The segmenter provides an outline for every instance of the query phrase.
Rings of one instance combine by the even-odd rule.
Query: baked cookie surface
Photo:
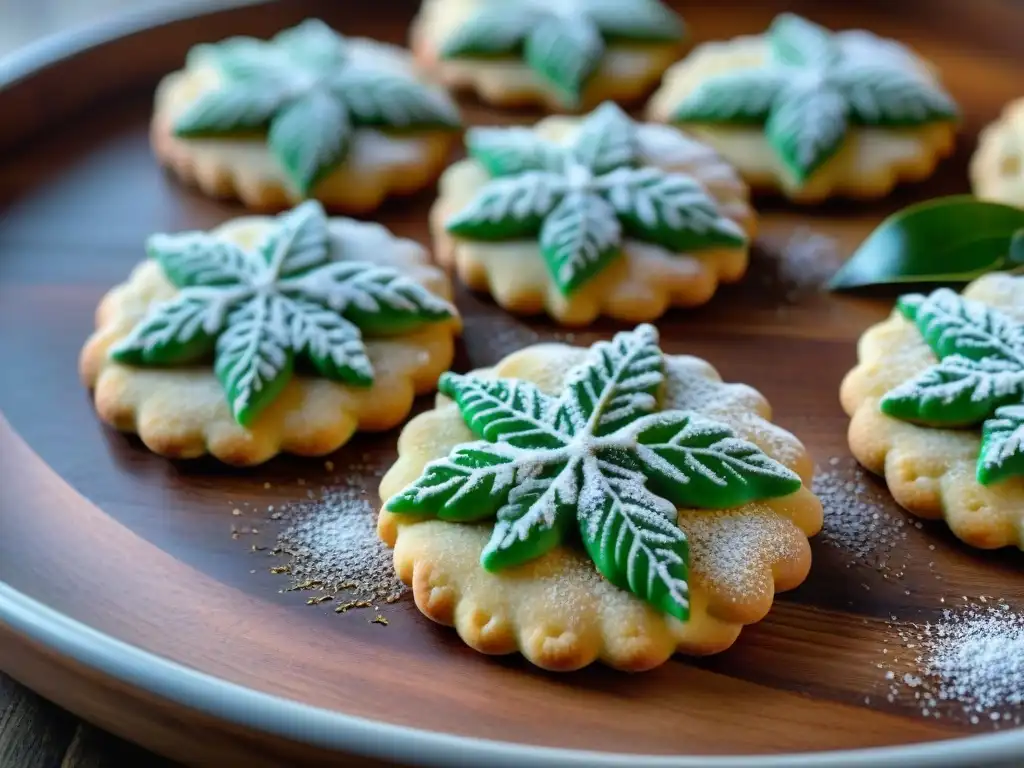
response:
[[[980,198],[1024,208],[1024,96],[1006,105],[999,119],[987,126],[979,136],[978,147],[971,161],[970,172],[973,192]]]
[[[606,100],[626,101],[646,94],[683,50],[684,27],[681,19],[657,0],[424,0],[411,32],[411,47],[418,61],[451,88],[474,91],[486,102],[501,106],[540,105],[557,112],[591,108]]]
[[[761,395],[746,385],[723,383],[709,364],[694,357],[661,355],[654,328],[642,326],[588,350],[559,344],[534,345],[503,359],[495,368],[467,376],[444,375],[436,408],[410,421],[399,439],[399,459],[382,480],[379,535],[395,549],[395,571],[412,587],[417,607],[430,619],[455,628],[466,643],[485,654],[520,652],[535,665],[554,670],[573,670],[598,660],[616,668],[635,671],[656,667],[676,651],[709,655],[729,648],[745,625],[759,621],[770,609],[776,592],[794,588],[806,578],[812,559],[808,540],[822,525],[822,504],[808,489],[813,464],[799,440],[770,422],[770,407]]]
[[[415,192],[435,181],[457,136],[459,112],[444,90],[419,78],[405,49],[363,38],[344,38],[319,21],[309,20],[266,41],[241,36],[191,49],[185,68],[166,76],[157,89],[150,139],[157,157],[182,179],[214,197],[237,198],[254,210],[280,210],[312,196],[336,212],[366,212],[374,209],[389,195]]]
[[[470,158],[456,163],[443,174],[430,221],[436,258],[472,289],[489,292],[501,306],[518,315],[545,312],[564,325],[587,325],[601,314],[632,322],[655,319],[672,306],[697,306],[709,300],[721,282],[737,282],[747,270],[749,245],[756,228],[756,215],[747,202],[748,188],[717,152],[668,126],[634,122],[614,104],[606,103],[585,118],[548,117],[531,128],[471,128],[466,137]]]
[[[903,297],[889,319],[865,332],[858,345],[859,363],[846,377],[841,388],[841,403],[851,418],[849,441],[853,455],[868,469],[884,477],[895,500],[910,512],[924,518],[945,519],[954,534],[967,543],[980,548],[1024,547],[1024,277],[994,272],[968,285],[961,296],[945,288],[926,296],[915,294]]]
[[[327,217],[318,203],[310,201],[279,217],[243,217],[211,231],[152,236],[146,247],[151,257],[104,297],[96,313],[97,328],[81,351],[80,370],[84,383],[93,390],[99,417],[119,430],[137,433],[150,450],[172,458],[193,458],[208,453],[229,464],[257,465],[280,452],[319,456],[338,449],[358,430],[384,430],[398,425],[409,413],[414,395],[434,390],[438,375],[451,364],[460,319],[447,299],[451,286],[417,243],[394,237],[380,225]]]
[[[958,111],[930,64],[899,43],[859,29],[833,33],[792,13],[778,16],[764,35],[738,37],[731,40],[702,44],[669,70],[647,108],[650,119],[679,125],[721,152],[753,187],[778,190],[794,201],[812,203],[834,196],[869,198],[885,196],[898,182],[924,179],[933,172],[939,160],[953,150]]]

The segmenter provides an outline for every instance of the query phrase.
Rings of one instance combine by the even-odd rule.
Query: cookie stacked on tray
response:
[[[710,362],[667,352],[655,326],[642,324],[586,348],[536,343],[467,375],[449,371],[462,325],[446,270],[508,311],[580,328],[603,316],[631,324],[654,322],[671,309],[704,305],[722,284],[743,280],[758,225],[750,190],[772,189],[805,205],[833,196],[879,197],[900,181],[923,179],[951,149],[959,116],[934,67],[900,44],[863,31],[834,32],[787,13],[760,35],[701,44],[676,64],[690,39],[682,18],[658,0],[426,0],[411,27],[411,50],[342,34],[312,19],[263,41],[243,36],[197,46],[157,90],[151,135],[156,157],[187,184],[258,211],[205,232],[154,235],[146,244],[148,258],[103,299],[80,366],[101,418],[163,456],[185,459],[209,454],[229,464],[254,466],[282,452],[323,457],[366,431],[390,430],[407,420],[415,396],[439,390],[435,407],[410,421],[397,440],[397,461],[381,482],[379,528],[420,610],[484,653],[520,652],[540,667],[569,671],[598,660],[628,671],[654,668],[675,652],[718,653],[770,610],[776,592],[797,587],[810,573],[809,542],[822,526],[822,504],[809,489],[814,464],[797,438],[771,422],[771,407],[755,389],[722,381]],[[861,364],[844,385],[843,404],[854,417],[850,446],[865,466],[886,474],[898,500],[917,514],[946,516],[957,535],[980,546],[1021,545],[1024,481],[1021,277],[986,277],[965,293],[905,297],[891,320],[864,336]],[[389,197],[420,192],[440,180],[427,224],[433,252],[376,224],[330,214],[371,214]],[[449,88],[500,106],[535,105],[557,113],[531,125],[474,126],[465,131],[465,159],[449,162],[463,124]],[[640,99],[662,81],[641,120],[615,103]],[[915,482],[898,462],[924,470],[935,490]],[[976,493],[961,470],[973,449]],[[970,375],[976,390],[947,389]],[[976,425],[978,437],[949,431]],[[946,474],[926,473],[938,461]]]

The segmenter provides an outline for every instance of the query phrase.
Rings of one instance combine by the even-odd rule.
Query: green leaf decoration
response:
[[[657,396],[664,382],[663,361],[655,328],[645,324],[592,347],[584,362],[569,373],[559,397],[547,396],[526,382],[444,374],[439,389],[454,400],[468,426],[482,441],[456,446],[447,457],[429,463],[414,483],[386,502],[386,508],[395,513],[460,522],[495,521],[491,537],[481,554],[481,565],[491,572],[525,563],[578,536],[600,573],[608,580],[684,622],[689,616],[687,540],[677,521],[677,499],[697,508],[726,508],[757,499],[788,495],[801,487],[800,478],[722,425],[695,414],[675,411],[658,412]]]
[[[1012,242],[1015,234],[1024,228],[1024,210],[1007,205],[979,200],[968,194],[934,199],[908,207],[884,220],[859,247],[829,283],[831,290],[847,290],[881,284],[970,282],[985,273],[1024,264],[1024,244],[1014,253]]]
[[[620,254],[621,226],[612,207],[602,197],[585,193],[571,193],[546,217],[540,232],[540,250],[560,291],[568,294],[597,274],[612,260]]]
[[[575,0],[571,3],[544,3],[533,0],[504,0],[486,4],[455,29],[440,45],[440,55],[442,59],[519,57],[545,81],[555,86],[566,108],[578,106],[585,86],[599,67],[606,50],[606,41],[671,42],[681,40],[685,33],[683,21],[659,0]]]
[[[758,68],[729,71],[705,79],[673,111],[673,121],[683,123],[762,125],[769,144],[781,160],[788,176],[801,186],[841,150],[850,126],[914,126],[958,120],[958,109],[948,94],[924,73],[910,52],[897,43],[860,30],[836,33],[788,12],[776,18],[765,35],[771,53]]]
[[[599,67],[604,51],[604,44],[598,29],[585,18],[565,18],[557,16],[545,16],[525,39],[524,58],[528,65],[560,91],[568,105],[574,106],[578,104],[585,84]]]
[[[183,137],[229,137],[241,133],[266,133],[269,149],[301,196],[310,196],[316,184],[345,162],[353,131],[362,127],[403,129],[432,129],[459,126],[458,109],[441,91],[409,76],[398,75],[384,62],[380,64],[321,22],[314,19],[282,32],[268,42],[236,37],[219,44],[198,46],[189,56],[190,67],[211,63],[219,69],[221,82],[190,105],[174,124],[174,134]]]
[[[998,408],[995,412],[994,417],[985,421],[983,427],[983,440],[977,468],[977,479],[980,484],[987,485],[1005,480],[1015,476],[1024,476],[1024,404]]]
[[[943,288],[927,296],[914,294],[900,298],[897,309],[915,324],[940,361],[888,392],[880,402],[882,412],[895,418],[929,425],[958,427],[984,424],[984,438],[977,468],[977,480],[985,485],[1021,473],[1019,434],[1015,421],[1024,402],[1024,326],[1002,312]]]
[[[375,376],[361,333],[398,333],[454,316],[455,309],[394,269],[367,262],[332,260],[327,219],[320,204],[310,201],[279,217],[275,227],[250,251],[203,233],[189,232],[178,236],[158,235],[148,240],[148,250],[178,292],[170,301],[153,304],[140,322],[109,351],[113,360],[132,365],[167,365],[196,363],[213,353],[215,374],[221,383],[235,420],[249,427],[288,383],[298,357],[323,377],[358,386],[372,385]]]
[[[476,129],[468,134],[469,151],[494,177],[481,188],[470,202],[446,222],[447,231],[461,238],[488,241],[538,237],[540,249],[553,281],[561,293],[568,296],[591,280],[619,255],[626,235],[682,254],[709,248],[743,248],[748,242],[743,228],[721,213],[715,201],[693,177],[649,167],[638,167],[637,125],[617,106],[605,103],[582,121],[577,133],[568,145],[556,145],[538,138],[526,129]]]

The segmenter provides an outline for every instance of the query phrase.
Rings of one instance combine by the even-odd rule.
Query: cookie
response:
[[[117,429],[138,434],[151,451],[173,458],[193,458],[208,453],[229,464],[254,465],[283,452],[312,456],[334,452],[357,431],[388,430],[405,420],[416,394],[434,391],[438,375],[452,362],[459,318],[447,298],[451,287],[417,243],[394,237],[380,225],[326,217],[320,203],[309,201],[278,217],[245,217],[231,221],[212,231],[153,236],[146,245],[150,258],[135,268],[127,282],[114,288],[103,298],[97,313],[97,328],[81,352],[80,369],[83,382],[94,391],[96,409],[101,419]]]
[[[927,295],[913,294],[902,297],[888,320],[869,329],[859,341],[859,363],[842,382],[841,401],[851,420],[848,439],[854,456],[869,470],[883,476],[897,502],[918,517],[945,520],[955,535],[968,544],[985,549],[1014,546],[1024,549],[1024,277],[992,272],[968,285],[961,295],[943,287]]]
[[[708,302],[720,283],[740,280],[748,266],[748,246],[756,227],[755,215],[747,202],[747,187],[720,155],[669,126],[636,123],[609,101],[585,118],[549,117],[531,128],[473,128],[466,134],[469,159],[456,163],[442,175],[438,199],[430,215],[437,260],[453,269],[471,289],[489,292],[501,306],[519,315],[546,312],[564,325],[584,326],[602,314],[632,322],[655,319],[672,306],[695,306]]]
[[[418,61],[450,88],[476,92],[483,101],[500,106],[539,105],[555,112],[586,110],[606,100],[628,101],[645,95],[682,52],[685,30],[681,18],[657,0],[425,0],[411,30],[411,47]]]
[[[973,191],[980,198],[1024,208],[1024,96],[1007,105],[999,119],[982,130],[979,136],[978,147],[971,161],[970,174]]]
[[[344,38],[319,21],[309,20],[266,41],[241,36],[191,49],[184,69],[168,75],[158,86],[150,139],[157,157],[180,177],[214,198],[237,198],[254,210],[281,210],[307,198],[316,198],[332,211],[356,213],[374,210],[388,195],[413,193],[435,182],[457,137],[460,114],[443,89],[419,79],[406,50],[364,38]]]
[[[774,20],[765,34],[703,44],[671,69],[647,108],[650,118],[683,126],[728,158],[753,187],[779,191],[796,202],[815,203],[832,196],[875,198],[887,195],[898,182],[920,180],[932,174],[939,160],[953,150],[958,114],[957,106],[943,89],[932,66],[899,43],[862,30],[833,32],[798,16],[783,13]]]
[[[534,664],[549,670],[574,670],[598,660],[618,669],[637,671],[658,666],[674,653],[709,654],[728,649],[746,625],[759,621],[770,610],[776,592],[794,588],[806,578],[812,560],[808,539],[822,527],[822,504],[808,489],[813,464],[798,439],[769,422],[770,406],[758,392],[742,384],[724,384],[709,363],[693,357],[662,355],[655,328],[645,325],[587,349],[558,344],[533,345],[505,358],[493,369],[464,376],[444,374],[436,407],[411,421],[399,436],[399,459],[382,479],[378,533],[394,550],[397,575],[412,588],[417,607],[433,621],[454,626],[466,644],[488,655],[519,651]]]

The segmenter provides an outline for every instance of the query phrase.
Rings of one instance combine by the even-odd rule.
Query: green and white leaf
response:
[[[307,19],[296,26],[278,33],[272,40],[273,45],[283,50],[292,60],[309,68],[321,72],[333,70],[343,66],[347,58],[347,43],[344,37],[340,35],[323,22],[316,19]]]
[[[664,380],[662,353],[658,345],[658,332],[652,325],[643,324],[631,332],[620,332],[610,341],[597,342],[590,349],[584,363],[574,369],[567,375],[562,397],[557,410],[556,421],[570,434],[589,433],[599,436],[610,434],[655,411],[657,407],[656,395]]]
[[[275,85],[268,86],[263,80],[247,79],[226,82],[222,87],[204,93],[192,104],[185,111],[174,123],[174,134],[181,137],[199,137],[230,133],[241,133],[264,130],[277,112],[291,102],[286,91]]]
[[[884,64],[851,61],[836,67],[831,74],[833,84],[843,95],[849,106],[850,122],[873,126],[894,126],[917,125],[956,118],[959,110],[949,95],[915,71],[888,66]]]
[[[685,534],[678,526],[676,508],[666,500],[653,494],[645,488],[642,474],[591,458],[584,463],[578,513],[579,527],[584,546],[600,573],[613,584],[631,592],[681,621],[689,619],[688,548]]]
[[[342,162],[347,153],[353,128],[347,111],[339,101],[324,90],[312,90],[276,113],[271,123],[268,136],[270,150],[299,192],[304,196],[308,195],[318,183]]]
[[[604,43],[599,32],[592,22],[582,16],[566,17],[546,14],[533,28],[527,37],[524,46],[524,58],[528,65],[546,80],[556,87],[567,105],[574,106],[579,103],[585,85],[599,67],[604,51]]]
[[[510,176],[529,171],[560,171],[563,167],[563,156],[559,147],[537,136],[533,130],[520,127],[494,128],[487,127],[473,127],[466,132],[466,144],[469,155],[481,163],[492,177]]]
[[[324,265],[329,260],[329,235],[327,219],[322,206],[314,201],[306,201],[290,211],[277,217],[277,226],[270,231],[259,247],[259,251],[272,274],[284,278],[304,273],[313,268]]]
[[[329,80],[329,86],[334,97],[344,104],[356,124],[363,126],[380,126],[401,129],[405,128],[434,126],[455,127],[460,123],[458,108],[441,92],[427,87],[415,80],[372,69],[358,69],[353,67],[344,69]]]
[[[1024,367],[996,358],[971,359],[954,353],[886,394],[879,405],[884,413],[899,419],[933,425],[954,426],[966,426],[982,422],[999,407],[1018,403],[1024,396]]]
[[[760,124],[767,120],[775,102],[787,85],[787,74],[777,69],[749,69],[729,72],[704,80],[676,107],[671,118],[674,122]]]
[[[613,102],[605,102],[583,120],[571,149],[571,153],[574,159],[594,174],[605,174],[620,168],[633,165],[638,160],[638,145],[636,135],[636,125],[628,115]]]
[[[635,0],[631,2],[620,0],[589,0],[586,4],[586,14],[599,29],[605,39],[613,39],[635,41],[664,41],[668,42],[680,40],[685,36],[685,26],[680,16],[657,0]]]
[[[613,206],[628,236],[644,241],[654,243],[678,252],[713,247],[742,247],[747,241],[745,232],[737,223],[721,214],[715,201],[696,180],[683,174],[669,173],[653,167],[636,168],[623,168],[609,173],[600,180],[604,195]]]
[[[288,300],[287,306],[290,311],[289,336],[291,347],[297,355],[305,355],[319,373],[326,378],[349,383],[359,386],[370,386],[374,379],[374,370],[363,341],[359,328],[333,311],[305,298],[298,297]]]
[[[765,126],[768,141],[783,162],[787,170],[797,182],[804,182],[839,150],[847,132],[847,102],[839,92],[831,88],[820,87],[812,82],[803,84],[797,83],[791,84],[774,104]]]
[[[511,379],[489,379],[446,373],[439,380],[439,391],[454,400],[459,407],[467,426],[478,436],[492,443],[503,442],[519,448],[550,449],[564,447],[568,441],[553,422],[551,413],[558,401],[542,393],[533,383]]]
[[[993,418],[986,420],[983,427],[983,439],[977,467],[977,478],[979,483],[986,485],[999,482],[1015,476],[1024,476],[1024,401],[1022,404],[1006,406],[997,409]]]
[[[635,455],[654,491],[680,507],[695,507],[732,508],[760,498],[788,495],[800,489],[802,481],[796,473],[773,459],[752,443],[737,437],[728,426],[691,412],[674,412],[669,414],[656,414],[642,418],[631,425],[628,435],[636,441]]]
[[[825,67],[835,59],[839,53],[831,32],[827,29],[806,19],[791,13],[782,13],[774,19],[768,30],[768,37],[773,61],[785,65],[801,67]]]
[[[539,8],[533,8],[516,3],[503,4],[491,3],[458,27],[441,45],[441,57],[446,59],[470,56],[489,56],[514,53],[518,51],[526,37],[545,15]]]
[[[227,326],[217,339],[214,370],[226,393],[232,414],[238,423],[249,427],[259,414],[282,390],[291,376],[293,365],[293,356],[289,336],[287,303],[279,297],[258,294],[232,311],[227,319]]]
[[[546,218],[541,228],[539,240],[540,250],[555,283],[563,294],[568,295],[602,271],[610,261],[620,255],[622,228],[613,208],[599,196],[584,192],[572,192],[564,197],[559,205]]]
[[[165,275],[174,286],[181,288],[200,285],[219,286],[241,285],[251,280],[257,272],[256,267],[242,249],[232,243],[217,239],[203,232],[186,232],[175,235],[156,234],[150,237],[146,244],[147,254],[159,263]]]
[[[171,299],[153,306],[142,320],[134,326],[130,332],[110,349],[110,357],[119,362],[135,365],[167,365],[193,362],[200,359],[213,350],[216,334],[222,321],[219,308],[213,301],[184,292]]]
[[[447,221],[446,228],[452,234],[482,240],[500,240],[530,237],[539,233],[543,221],[560,203],[567,190],[566,180],[560,174],[544,171],[529,171],[518,175],[494,179],[485,185],[466,206]]]

